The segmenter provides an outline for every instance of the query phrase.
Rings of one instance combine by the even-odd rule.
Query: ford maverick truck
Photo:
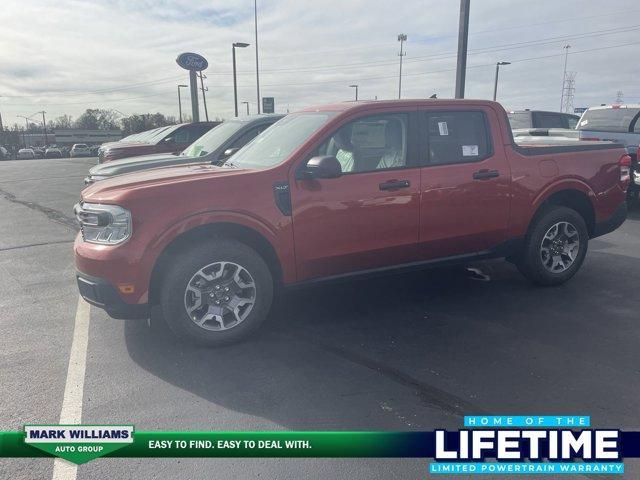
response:
[[[584,261],[589,240],[617,229],[626,218],[626,194],[631,160],[623,146],[608,142],[575,142],[570,144],[514,143],[507,114],[498,103],[488,101],[428,99],[345,103],[315,107],[288,115],[236,153],[224,166],[192,165],[142,171],[101,181],[85,189],[74,211],[82,228],[74,244],[79,291],[87,301],[106,310],[113,318],[145,318],[152,306],[159,306],[168,325],[177,335],[203,344],[217,345],[240,340],[256,329],[267,316],[277,287],[401,269],[506,256],[533,283],[544,286],[559,285],[572,277]]]

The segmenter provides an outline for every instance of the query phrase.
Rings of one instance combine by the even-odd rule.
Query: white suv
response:
[[[76,157],[91,156],[91,151],[88,145],[84,144],[74,144],[71,149],[70,152],[70,156],[72,157]]]

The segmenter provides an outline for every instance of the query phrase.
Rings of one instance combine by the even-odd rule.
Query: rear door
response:
[[[451,108],[444,110],[422,110],[420,127],[422,168],[421,175],[420,235],[419,240],[421,259],[427,260],[477,252],[497,245],[506,240],[509,212],[510,171],[499,134],[497,118],[492,110]]]
[[[420,169],[413,127],[417,118],[415,106],[365,115],[345,121],[323,140],[319,146],[303,162],[316,155],[333,155],[341,164],[343,173],[339,178],[291,180],[292,190],[293,219],[298,280],[302,280],[378,268],[415,261],[417,257],[419,210]]]

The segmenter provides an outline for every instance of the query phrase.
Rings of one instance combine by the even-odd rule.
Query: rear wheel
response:
[[[528,233],[526,238],[524,250],[518,260],[517,267],[524,276],[534,283],[546,286],[562,284],[571,278],[579,269],[586,255],[589,236],[585,221],[579,213],[569,208],[556,206],[550,208],[538,217]]]
[[[267,316],[273,298],[273,281],[269,268],[261,257],[254,250],[242,243],[226,239],[218,239],[196,245],[179,255],[165,274],[161,292],[161,305],[164,318],[173,332],[180,337],[202,344],[214,346],[236,342],[245,338],[258,328]]]

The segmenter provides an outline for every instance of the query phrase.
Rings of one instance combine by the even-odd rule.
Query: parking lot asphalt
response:
[[[150,321],[115,321],[91,306],[81,422],[133,424],[140,430],[430,430],[437,427],[459,429],[464,414],[591,414],[593,426],[640,430],[640,326],[638,322],[640,307],[640,209],[635,209],[621,229],[591,242],[585,265],[572,281],[557,288],[532,287],[508,262],[496,261],[287,291],[278,298],[266,326],[248,342],[219,349],[198,348],[175,341],[156,314]],[[59,423],[78,299],[71,246],[76,231],[72,211],[92,159],[50,159],[0,162],[0,430],[20,430],[25,423]],[[78,467],[77,478],[268,478],[289,479],[312,478],[426,478],[428,460],[412,459],[101,459]],[[0,459],[0,479],[52,478],[52,459]],[[625,478],[638,478],[640,462],[627,461]]]

